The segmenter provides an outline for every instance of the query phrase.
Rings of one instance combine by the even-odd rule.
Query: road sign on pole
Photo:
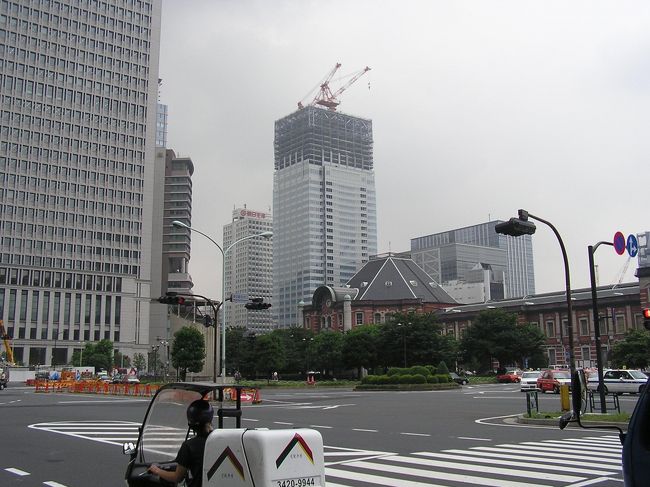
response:
[[[235,303],[245,303],[249,301],[249,297],[248,293],[234,293],[230,296],[232,297],[232,302]]]
[[[637,255],[638,251],[638,242],[636,236],[632,234],[630,234],[627,239],[626,249],[627,249],[629,256],[633,258]]]
[[[615,233],[613,241],[614,247],[618,255],[622,255],[625,252],[626,248],[626,241],[624,236],[622,232],[619,231]]]

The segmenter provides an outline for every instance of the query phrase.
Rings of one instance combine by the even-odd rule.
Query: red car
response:
[[[506,372],[502,374],[496,375],[497,382],[502,383],[516,383],[520,382],[521,378],[521,371],[517,369],[510,370],[506,370]]]
[[[548,369],[550,370],[544,370],[537,380],[537,388],[543,393],[550,391],[559,395],[561,384],[568,384],[570,387],[571,380],[570,371],[565,369],[557,370]]]

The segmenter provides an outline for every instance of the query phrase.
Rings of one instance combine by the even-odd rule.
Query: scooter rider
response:
[[[209,434],[213,429],[211,424],[214,414],[213,408],[207,400],[200,399],[194,401],[188,406],[187,413],[188,425],[194,432],[197,436],[183,442],[177,454],[175,461],[177,465],[175,471],[170,471],[164,470],[155,465],[151,465],[147,471],[169,482],[177,483],[184,479],[189,471],[189,477],[186,483],[187,487],[201,487],[202,483],[202,475],[203,459],[206,440]]]

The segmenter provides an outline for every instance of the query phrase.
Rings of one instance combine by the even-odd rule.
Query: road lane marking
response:
[[[53,481],[47,481],[45,482],[42,483],[50,487],[67,487],[66,485]]]
[[[367,429],[353,428],[352,431],[363,432],[374,432],[374,433],[378,432],[378,430],[372,429]]]
[[[432,435],[428,434],[416,433],[402,432],[401,435],[412,436],[430,437]]]
[[[458,439],[467,440],[485,441],[493,441],[490,439],[483,438],[467,437],[457,437]]]
[[[28,472],[26,472],[16,468],[5,468],[5,471],[21,476],[27,476],[31,474]]]
[[[334,428],[332,426],[316,425],[310,425],[310,427],[315,428],[328,429],[330,429]]]
[[[293,423],[287,422],[273,422],[273,424],[284,425],[293,425]]]
[[[259,419],[243,418],[244,421],[257,422],[261,421]]]

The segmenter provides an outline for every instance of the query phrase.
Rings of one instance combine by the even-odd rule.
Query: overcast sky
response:
[[[568,248],[572,288],[589,287],[587,245],[612,238],[617,229],[626,234],[648,231],[648,157],[650,153],[650,2],[641,1],[377,1],[163,0],[160,76],[163,80],[160,100],[169,106],[168,147],[194,161],[192,225],[222,242],[222,226],[230,221],[233,206],[267,211],[272,205],[274,121],[294,111],[298,103],[338,61],[343,75],[371,66],[372,70],[341,95],[340,111],[373,120],[379,252],[409,250],[411,238],[513,216],[520,207],[555,224]],[[533,243],[537,292],[564,290],[564,273],[560,248],[551,230],[540,222]],[[193,236],[190,269],[196,293],[220,297],[221,261],[217,248],[198,234]],[[596,252],[600,285],[618,283],[628,259],[603,246]],[[633,258],[621,281],[633,282],[637,261]]]

